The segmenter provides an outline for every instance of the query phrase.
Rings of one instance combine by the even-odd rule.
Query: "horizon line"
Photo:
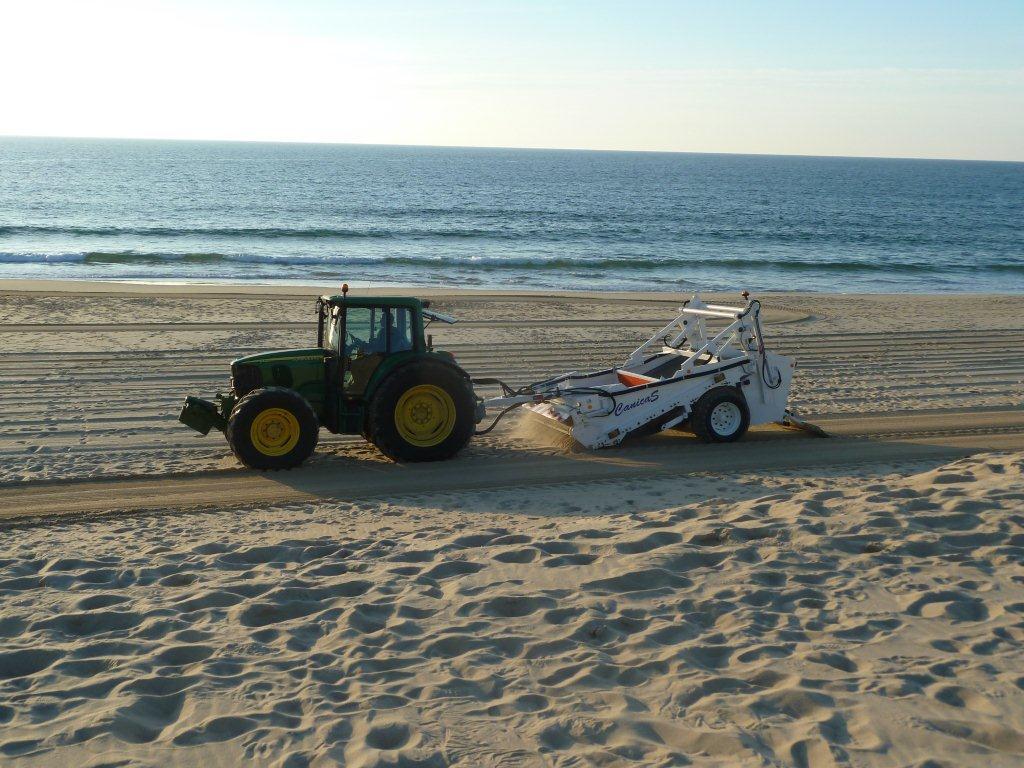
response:
[[[802,158],[931,161],[1018,164],[1024,163],[1024,159],[988,159],[941,156],[861,155],[759,152],[701,151],[656,149],[618,149],[583,147],[435,144],[289,140],[291,139],[240,139],[116,136],[85,136],[50,134],[0,134],[0,139],[55,139],[107,141],[202,143],[253,144],[366,147],[382,147],[438,149],[521,150],[526,151],[652,154],[704,155],[750,157],[785,157]]]

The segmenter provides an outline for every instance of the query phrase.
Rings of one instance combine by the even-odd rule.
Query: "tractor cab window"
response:
[[[344,378],[344,388],[347,395],[356,395],[363,392],[374,371],[387,353],[388,335],[387,312],[381,308],[365,308],[351,307],[346,309],[342,347]]]
[[[341,311],[339,307],[333,307],[330,314],[326,322],[326,335],[324,340],[325,348],[340,354],[341,328]]]
[[[346,357],[357,356],[365,356],[377,353],[382,354],[387,353],[387,319],[386,312],[379,308],[348,308],[345,327],[344,353]]]
[[[390,353],[408,351],[414,349],[412,322],[411,312],[407,309],[401,308],[393,308],[390,312],[391,317],[390,334]]]

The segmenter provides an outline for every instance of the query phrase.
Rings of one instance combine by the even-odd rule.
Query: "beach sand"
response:
[[[8,282],[0,285],[0,455],[0,757],[11,766],[613,766],[1018,766],[1024,763],[1024,320],[1013,296],[763,295],[770,347],[799,359],[791,403],[836,436],[827,441],[769,426],[734,445],[704,446],[684,433],[668,433],[595,454],[569,451],[511,420],[443,465],[394,466],[357,438],[324,434],[315,459],[298,471],[263,475],[239,468],[219,435],[199,438],[174,420],[184,394],[210,395],[226,383],[227,363],[240,353],[308,344],[315,335],[311,289]],[[682,297],[659,294],[476,294],[433,291],[434,305],[462,322],[430,331],[472,374],[523,383],[557,371],[614,364],[670,317]]]

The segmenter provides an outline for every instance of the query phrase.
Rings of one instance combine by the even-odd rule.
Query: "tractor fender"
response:
[[[470,378],[469,374],[457,363],[453,354],[445,351],[428,351],[425,355],[426,359],[449,366],[466,378]]]
[[[414,353],[392,365],[379,367],[368,383],[366,389],[366,399],[371,400],[377,389],[384,380],[400,369],[426,361],[442,365],[452,369],[464,378],[471,382],[471,377],[463,368],[456,363],[453,357],[442,353],[433,352]]]

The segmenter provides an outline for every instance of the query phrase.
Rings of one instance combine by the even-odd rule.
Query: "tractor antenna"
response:
[[[349,287],[347,283],[342,284],[342,292],[343,298],[346,296],[349,290]]]

